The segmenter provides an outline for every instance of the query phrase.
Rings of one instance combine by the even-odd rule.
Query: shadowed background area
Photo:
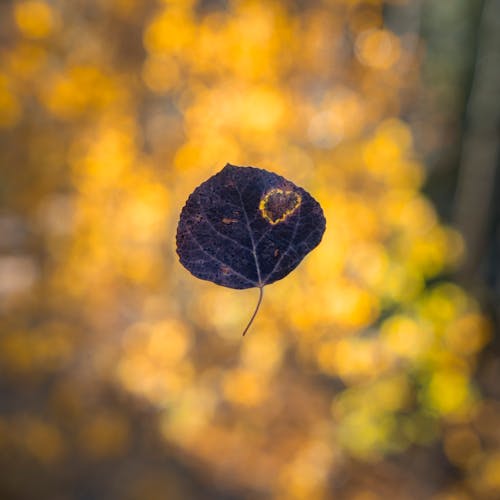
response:
[[[500,110],[500,4],[494,0],[389,0],[248,1],[244,0],[31,0],[0,2],[0,495],[1,499],[101,500],[239,499],[446,500],[500,498],[500,346],[495,335],[500,301],[498,134]],[[245,339],[240,335],[257,301],[258,290],[233,290],[195,279],[179,264],[175,251],[175,232],[179,214],[189,192],[228,163],[272,170],[306,189],[322,204],[328,224],[323,241],[290,276],[269,286],[259,315]]]

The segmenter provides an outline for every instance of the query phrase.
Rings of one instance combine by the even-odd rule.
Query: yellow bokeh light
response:
[[[125,334],[123,341],[124,357],[115,369],[119,379],[129,390],[143,397],[166,404],[178,398],[192,376],[192,368],[190,363],[184,360],[190,344],[190,334],[184,324],[174,319],[168,319],[151,324],[145,323],[134,324]]]
[[[40,1],[20,1],[15,3],[14,8],[14,15],[16,23],[22,34],[28,38],[35,39],[40,39],[49,36],[54,30],[56,23],[56,15],[53,9],[48,3]]]
[[[411,360],[416,359],[424,354],[429,347],[432,341],[432,336],[426,328],[418,324],[414,319],[400,315],[396,315],[386,320],[381,327],[381,335],[383,340],[389,349],[399,356]]]
[[[323,498],[325,492],[323,486],[329,465],[332,459],[332,454],[330,449],[324,442],[312,442],[284,468],[279,478],[279,491],[278,498],[302,499],[315,498]]]
[[[163,56],[152,56],[147,59],[144,64],[142,74],[143,79],[146,84],[153,92],[160,93],[165,93],[169,91],[179,84],[180,78],[178,66],[173,59]]]
[[[370,393],[374,400],[374,406],[380,410],[387,411],[394,411],[403,408],[409,399],[410,389],[407,379],[403,376],[391,376],[393,377],[383,378],[372,386]]]
[[[216,398],[213,391],[202,385],[198,387],[193,386],[183,392],[177,405],[170,411],[163,416],[160,422],[160,429],[164,437],[168,441],[173,441],[185,445],[190,445],[197,440],[198,432],[202,432],[205,427],[212,418],[216,403]]]
[[[382,284],[385,279],[388,267],[388,256],[384,247],[377,243],[365,243],[363,242],[353,247],[346,258],[347,267],[349,274],[361,280],[361,282],[373,289],[378,289]]]
[[[393,422],[390,418],[382,418],[372,415],[368,412],[364,411],[350,414],[343,419],[339,431],[339,438],[348,449],[357,457],[368,460],[377,458],[377,450],[382,443],[387,441]]]
[[[152,359],[158,359],[162,364],[165,363],[173,364],[179,362],[185,355],[189,346],[188,332],[183,323],[175,321],[169,320],[155,324],[149,333],[147,352]]]
[[[224,384],[224,396],[230,401],[237,404],[248,406],[254,406],[262,402],[265,398],[267,394],[267,388],[264,386],[262,378],[258,373],[248,370],[237,370],[232,372],[228,372],[225,377]]]
[[[185,5],[181,3],[170,9],[167,9],[154,19],[154,20],[147,28],[144,35],[144,44],[149,53],[156,54],[166,54],[175,52],[180,50],[191,42],[194,36],[194,31],[189,12],[189,4],[187,1]]]
[[[369,30],[359,34],[356,41],[356,54],[361,63],[376,69],[387,70],[397,62],[401,54],[401,49],[399,40],[392,32],[385,30]]]
[[[343,326],[350,328],[357,328],[369,325],[373,319],[377,316],[379,309],[378,299],[373,294],[362,288],[348,282],[343,283],[339,280],[338,285],[325,288],[326,295],[324,305],[325,311],[331,319]]]
[[[41,99],[50,111],[60,119],[72,119],[87,112],[92,112],[104,108],[112,102],[117,100],[121,92],[115,82],[99,68],[89,65],[69,67],[66,72],[54,76],[50,84],[46,85],[42,92]]]
[[[133,246],[144,245],[156,241],[166,222],[166,216],[169,206],[168,192],[164,189],[162,185],[150,182],[144,179],[143,183],[136,186],[134,190],[135,199],[128,199],[126,203],[120,208],[124,218],[117,222],[116,230],[121,237],[123,242],[128,242]]]
[[[446,283],[434,287],[429,294],[422,298],[418,303],[418,307],[423,318],[430,320],[437,328],[452,324],[455,319],[468,310],[471,301],[463,291],[456,285],[450,283]]]
[[[451,369],[447,370],[442,370],[434,373],[430,382],[427,393],[430,406],[442,415],[452,417],[466,417],[474,398],[467,375],[460,371]]]
[[[344,379],[347,383],[359,380],[374,378],[384,372],[391,364],[391,358],[375,341],[362,339],[353,338],[339,341],[334,351],[335,360],[335,364],[339,376]]]
[[[242,363],[250,369],[254,369],[260,372],[269,372],[277,369],[281,360],[283,344],[276,336],[267,336],[264,338],[254,336],[248,339],[250,340],[242,348],[241,356],[242,358]]]
[[[385,277],[381,286],[382,293],[389,299],[393,301],[399,301],[403,303],[409,303],[417,297],[424,287],[423,277],[421,273],[418,269],[412,269],[395,263],[395,259],[391,259],[391,264],[387,270]]]
[[[478,314],[470,313],[460,317],[455,321],[450,323],[445,330],[445,341],[453,351],[463,355],[472,355],[481,349],[491,338],[491,326],[485,318]]]

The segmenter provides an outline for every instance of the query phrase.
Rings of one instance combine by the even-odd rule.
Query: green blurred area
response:
[[[500,111],[497,95],[500,9],[495,1],[346,0],[296,1],[26,0],[0,3],[0,499],[350,499],[491,499],[500,497],[500,356],[496,334],[499,298],[498,122]],[[289,277],[268,287],[262,309],[247,337],[240,336],[257,298],[257,292],[229,290],[194,278],[177,262],[174,239],[179,213],[190,191],[228,163],[271,169],[309,190],[322,204],[328,224],[324,240]]]

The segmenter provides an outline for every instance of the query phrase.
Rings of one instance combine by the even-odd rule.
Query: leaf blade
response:
[[[180,262],[196,277],[224,286],[237,289],[265,286],[283,278],[296,268],[307,254],[320,243],[326,226],[326,222],[320,205],[309,193],[281,176],[255,167],[240,167],[227,164],[222,170],[197,187],[189,197],[181,212],[176,238]]]

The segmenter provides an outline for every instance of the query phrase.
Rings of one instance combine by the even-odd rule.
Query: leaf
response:
[[[238,289],[258,287],[260,292],[257,307],[243,334],[248,330],[259,308],[263,295],[263,287],[283,278],[296,268],[305,256],[320,243],[325,230],[326,222],[320,205],[309,193],[279,175],[253,167],[239,167],[227,164],[221,171],[203,183],[191,194],[182,210],[177,230],[177,252],[181,262],[194,276],[227,287]]]

